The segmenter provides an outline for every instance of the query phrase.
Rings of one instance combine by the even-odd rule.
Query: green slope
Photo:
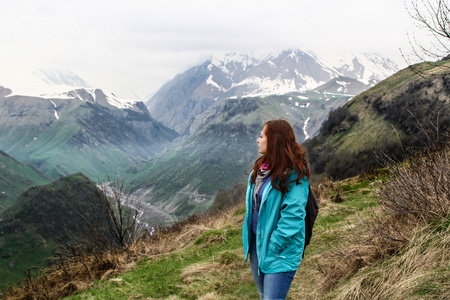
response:
[[[28,163],[22,163],[16,160],[2,151],[0,151],[0,213],[12,205],[13,205],[17,198],[26,190],[33,186],[38,186],[47,184],[51,182],[49,177]]]
[[[305,143],[315,173],[325,175],[335,179],[341,179],[358,174],[365,169],[380,166],[375,154],[385,150],[395,157],[401,158],[405,147],[425,145],[428,139],[427,134],[435,136],[438,130],[442,135],[448,133],[450,126],[450,79],[444,75],[450,66],[450,62],[446,61],[440,63],[445,67],[432,67],[425,63],[415,67],[425,70],[420,75],[407,68],[393,75],[372,88],[360,94],[344,105],[330,113],[327,120],[322,124],[320,134],[311,140]]]
[[[26,270],[30,268],[35,271],[39,269],[61,244],[66,245],[70,242],[83,242],[83,233],[87,232],[88,224],[86,220],[92,220],[100,212],[95,197],[96,185],[82,174],[78,173],[58,180],[51,184],[32,188],[23,193],[13,205],[3,213],[0,225],[0,287],[5,287],[8,281],[14,282],[23,277]]]

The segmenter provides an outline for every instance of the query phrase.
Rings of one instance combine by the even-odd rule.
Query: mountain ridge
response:
[[[0,148],[19,160],[31,162],[55,179],[62,175],[67,175],[81,171],[94,180],[105,177],[107,173],[116,175],[130,167],[134,162],[149,159],[165,149],[178,135],[152,118],[145,105],[141,102],[136,101],[132,102],[120,101],[113,95],[109,95],[98,89],[89,90],[83,89],[78,89],[59,96],[49,97],[10,96],[0,97]]]
[[[239,97],[249,97],[282,94],[312,90],[339,76],[351,77],[361,82],[361,86],[371,86],[398,70],[400,68],[392,61],[375,54],[351,54],[336,60],[322,58],[317,55],[296,49],[292,50],[284,50],[277,53],[267,54],[258,58],[242,53],[227,54],[222,58],[215,57],[178,75],[159,89],[152,98],[145,102],[154,118],[181,134],[187,134],[186,130],[194,118],[219,99]]]

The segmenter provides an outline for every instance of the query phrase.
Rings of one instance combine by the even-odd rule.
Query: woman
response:
[[[310,173],[304,148],[296,142],[295,134],[291,125],[286,120],[273,120],[266,123],[257,141],[261,155],[255,162],[249,177],[246,198],[246,213],[243,228],[243,243],[246,262],[249,254],[252,274],[261,299],[285,299],[288,293],[292,281],[301,261],[304,247],[305,235],[305,210],[308,194]]]

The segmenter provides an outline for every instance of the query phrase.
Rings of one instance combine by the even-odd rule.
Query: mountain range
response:
[[[175,219],[180,219],[199,210],[208,208],[217,192],[222,189],[228,189],[237,183],[241,183],[246,176],[244,172],[249,170],[253,161],[258,155],[256,142],[265,121],[281,117],[290,121],[293,126],[298,140],[303,141],[320,129],[321,124],[326,118],[330,110],[336,109],[348,102],[351,96],[343,94],[322,93],[314,91],[294,93],[261,97],[247,97],[236,99],[220,99],[194,118],[190,127],[191,132],[177,139],[174,146],[150,161],[141,163],[130,169],[124,176],[142,198],[166,212],[174,215]]]
[[[341,179],[356,175],[367,169],[381,167],[381,162],[376,154],[388,154],[397,159],[405,158],[407,147],[426,145],[428,135],[449,134],[450,122],[450,95],[448,79],[445,75],[449,61],[442,61],[440,66],[433,68],[426,63],[415,67],[424,70],[425,74],[418,74],[407,68],[396,73],[356,96],[327,92],[331,90],[342,92],[354,85],[356,79],[340,77],[334,79],[310,92],[299,92],[280,95],[219,99],[192,119],[188,134],[180,138],[175,146],[150,162],[139,165],[127,177],[137,192],[157,207],[180,218],[207,207],[220,189],[227,189],[245,180],[246,174],[257,155],[256,140],[264,122],[274,118],[285,118],[292,123],[298,140],[306,145],[315,176]]]
[[[342,54],[337,58],[325,57],[299,50],[285,50],[280,52],[268,54],[258,57],[247,54],[227,54],[223,57],[213,57],[202,64],[194,67],[179,75],[167,83],[150,99],[146,103],[151,114],[157,120],[181,134],[186,134],[193,119],[216,101],[227,98],[286,94],[292,92],[302,92],[312,90],[340,76],[352,78],[358,82],[358,88],[351,89],[355,95],[394,73],[399,70],[398,65],[389,59],[373,54]],[[350,95],[349,90],[342,89],[341,93]]]
[[[243,178],[243,171],[248,169],[256,154],[255,141],[263,123],[269,119],[284,117],[291,121],[300,143],[317,135],[329,112],[345,104],[353,97],[399,69],[390,59],[368,54],[348,54],[334,60],[298,50],[287,50],[258,57],[247,54],[228,54],[223,57],[214,57],[176,77],[165,85],[147,102],[124,100],[100,89],[90,88],[79,88],[60,93],[50,92],[39,97],[18,95],[6,87],[0,87],[0,149],[19,160],[29,162],[53,179],[81,171],[93,180],[103,179],[108,174],[113,176],[120,175],[151,204],[176,219],[208,206],[219,189],[228,188]],[[39,77],[50,84],[64,86],[89,85],[74,73],[39,70]],[[220,168],[220,176],[211,180],[204,179],[205,174]]]
[[[53,179],[81,171],[94,180],[104,178],[108,173],[112,176],[116,176],[137,162],[150,159],[163,150],[179,135],[162,125],[151,117],[143,102],[135,101],[124,101],[111,94],[105,94],[101,89],[78,89],[61,94],[51,95],[44,97],[34,97],[14,95],[9,97],[10,90],[0,87],[0,149],[19,160],[30,162]]]

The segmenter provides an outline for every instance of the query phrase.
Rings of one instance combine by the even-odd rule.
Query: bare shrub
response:
[[[330,178],[325,178],[325,179],[319,182],[312,181],[311,184],[311,188],[313,191],[315,196],[319,203],[320,204],[327,196],[330,192],[333,192],[337,190],[336,183],[329,179]]]
[[[378,192],[383,202],[383,207],[386,213],[401,218],[406,218],[413,222],[422,221],[427,222],[434,218],[446,216],[450,213],[450,208],[449,204],[450,194],[449,147],[441,151],[437,152],[426,149],[413,156],[406,162],[402,164],[391,164],[390,168],[392,173],[391,179],[381,187]]]
[[[246,184],[235,184],[232,189],[224,189],[220,190],[216,195],[212,205],[208,208],[208,212],[213,213],[230,208],[231,207],[235,206],[239,203],[244,202],[246,189]]]
[[[343,249],[335,250],[322,254],[323,261],[317,264],[317,269],[326,277],[325,288],[329,289],[342,280],[350,276],[363,267],[377,260],[388,258],[405,250],[418,230],[424,227],[431,226],[450,216],[450,170],[449,166],[450,160],[450,144],[448,140],[444,143],[434,143],[430,141],[428,147],[423,148],[419,151],[410,150],[410,158],[402,163],[384,157],[390,177],[382,182],[377,190],[381,206],[381,212],[374,212],[370,218],[360,220],[361,231],[353,231],[354,235],[348,238],[349,242]]]
[[[131,187],[126,185],[123,180],[111,179],[108,175],[108,181],[97,184],[99,188],[96,193],[96,198],[104,216],[106,217],[108,229],[110,234],[118,245],[119,249],[130,245],[140,237],[140,232],[137,224],[141,208],[142,208],[141,200],[133,196],[131,191]],[[113,249],[117,248],[109,239],[103,239],[103,242],[107,244],[108,248]],[[100,241],[102,237],[96,234],[94,234]],[[93,228],[93,233],[95,233],[95,227]]]

